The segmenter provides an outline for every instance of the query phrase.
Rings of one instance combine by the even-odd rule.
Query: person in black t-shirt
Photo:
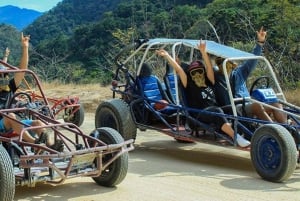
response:
[[[168,52],[162,49],[157,51],[157,54],[165,58],[174,69],[179,76],[182,84],[185,90],[187,105],[192,108],[202,109],[207,111],[214,112],[223,113],[223,110],[217,106],[214,93],[213,86],[215,82],[214,73],[211,63],[206,51],[206,43],[201,40],[198,46],[205,64],[205,66],[202,61],[194,61],[190,64],[186,70],[185,70],[170,56]],[[234,131],[226,118],[220,116],[209,114],[195,113],[191,114],[201,121],[205,123],[210,123],[214,122],[219,129],[228,135],[232,138],[234,137]],[[238,134],[237,135],[237,144],[241,147],[246,147],[250,145],[250,142]]]

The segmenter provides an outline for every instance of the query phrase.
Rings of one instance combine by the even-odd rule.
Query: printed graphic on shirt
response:
[[[205,82],[205,70],[202,68],[198,68],[190,71],[190,75],[192,79],[196,85],[196,86],[201,87],[207,87],[207,86]]]
[[[203,90],[203,88],[199,90],[201,90],[202,99],[214,100],[214,93],[212,88],[208,87],[204,88]]]

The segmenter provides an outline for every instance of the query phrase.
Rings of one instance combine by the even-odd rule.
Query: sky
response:
[[[56,3],[63,1],[61,0],[0,0],[0,7],[2,6],[11,5],[16,6],[20,8],[24,8],[31,9],[38,11],[43,12],[50,10],[52,8],[58,4]]]

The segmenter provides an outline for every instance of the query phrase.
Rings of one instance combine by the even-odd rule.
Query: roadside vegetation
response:
[[[300,0],[282,0],[266,1],[254,0],[250,1],[230,0],[169,0],[165,1],[157,0],[112,0],[108,1],[88,0],[84,1],[78,0],[63,0],[58,6],[46,13],[22,31],[31,35],[32,48],[30,52],[30,69],[34,70],[40,77],[44,81],[50,82],[56,80],[65,83],[100,83],[104,85],[109,84],[115,68],[113,59],[123,46],[136,39],[162,37],[175,38],[210,39],[238,48],[249,51],[255,42],[254,34],[262,25],[269,32],[264,52],[276,71],[280,82],[284,90],[300,89],[300,79],[299,75],[300,69]],[[18,51],[12,43],[19,43],[19,35],[6,26],[0,26],[0,48],[11,47],[12,55],[10,62],[18,61]]]
[[[103,86],[99,84],[73,84],[75,83],[64,84],[57,82],[47,82],[43,83],[44,90],[47,97],[56,97],[77,96],[80,98],[80,102],[83,103],[85,111],[88,112],[94,113],[97,108],[98,104],[105,100],[112,98],[112,91],[110,90],[110,86]],[[300,93],[300,89],[295,89],[291,90],[284,91],[287,101],[300,107],[300,99],[298,98]]]

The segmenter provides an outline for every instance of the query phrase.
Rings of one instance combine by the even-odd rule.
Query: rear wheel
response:
[[[1,143],[0,145],[0,181],[1,179],[0,186],[0,200],[3,201],[12,201],[14,197],[15,191],[15,179],[13,167],[10,157],[5,149]]]
[[[137,129],[132,119],[128,104],[123,101],[124,100],[118,99],[110,99],[112,100],[102,102],[98,107],[96,111],[95,120],[95,124],[96,128],[107,127],[113,128],[119,132],[125,140],[132,139],[136,139]]]
[[[66,122],[69,122],[74,124],[79,127],[81,126],[84,120],[84,109],[82,104],[80,104],[80,106],[78,110],[72,115],[70,114],[73,112],[74,108],[69,108],[65,109],[65,116],[68,118],[64,118],[65,123]]]
[[[297,151],[294,140],[290,133],[283,127],[279,125],[273,124],[269,124],[261,127],[256,130],[252,138],[251,143],[251,157],[252,163],[256,170],[259,175],[264,179],[273,182],[282,182],[288,179],[293,173],[296,167],[297,163]]]
[[[127,152],[125,153],[124,153],[110,164],[101,174],[99,177],[93,177],[93,180],[99,185],[108,187],[112,187],[117,185],[123,181],[127,174],[128,168],[128,152]],[[105,127],[101,128],[98,128],[97,131],[98,131],[97,136],[92,137],[96,137],[107,144],[118,144],[124,142],[124,141],[121,135],[115,130],[111,128]],[[104,164],[108,161],[113,157],[115,153],[109,153],[111,154],[104,155],[102,160]]]

